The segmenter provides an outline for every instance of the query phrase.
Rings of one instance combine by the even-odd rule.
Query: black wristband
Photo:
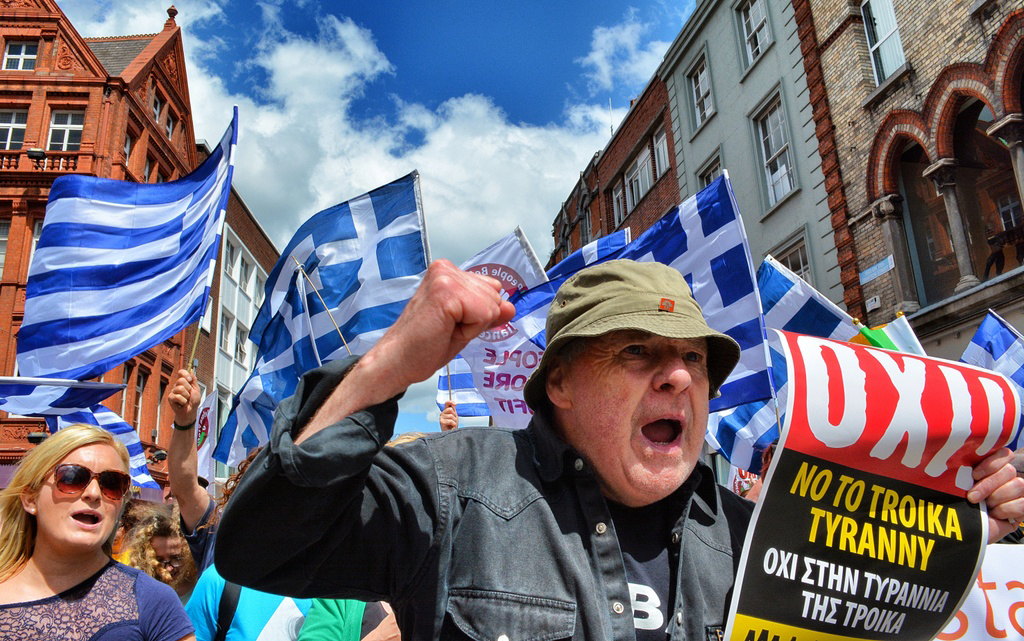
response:
[[[172,429],[179,431],[187,431],[191,430],[195,425],[194,421],[189,424],[184,426],[180,425],[175,422],[172,422]]]

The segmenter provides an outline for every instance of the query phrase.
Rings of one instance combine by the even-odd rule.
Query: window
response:
[[[222,310],[222,314],[219,337],[219,345],[222,350],[230,354],[230,344],[232,335],[234,320],[233,316],[226,310]]]
[[[748,65],[753,63],[765,49],[769,41],[769,37],[765,6],[765,0],[748,0],[740,8]]]
[[[719,157],[716,157],[701,170],[698,176],[699,187],[702,189],[707,187],[722,174],[721,162]]]
[[[84,123],[84,111],[54,111],[51,118],[50,135],[48,149],[52,151],[79,151]]]
[[[245,257],[241,257],[239,263],[239,277],[238,282],[242,292],[247,295],[249,294],[248,287],[251,271],[250,265]]]
[[[152,171],[153,160],[150,158],[148,156],[144,168],[144,181],[148,181]]]
[[[121,417],[125,417],[126,405],[126,400],[127,392],[133,370],[133,365],[129,363],[125,363],[123,366],[123,373],[122,384],[125,386],[121,393],[121,398],[120,413]]]
[[[614,188],[612,196],[615,227],[617,228],[624,221],[625,215],[625,207],[623,185],[621,182]]]
[[[165,124],[165,128],[167,136],[170,140],[172,138],[177,122],[176,118],[168,111],[167,119]]]
[[[32,244],[30,252],[29,263],[30,266],[36,250],[43,226],[43,220],[41,219],[34,221],[33,226]]]
[[[247,350],[248,330],[239,324],[237,324],[236,332],[235,353],[235,359],[242,367],[247,366]]]
[[[591,238],[591,224],[588,210],[584,210],[580,212],[579,220],[580,232],[580,240],[581,246],[590,242]]]
[[[228,277],[234,279],[234,267],[236,254],[236,250],[234,246],[231,242],[226,240],[224,250],[224,258],[223,271]]]
[[[0,113],[0,148],[7,150],[18,150],[22,148],[27,120],[27,110],[2,110]]]
[[[265,281],[261,277],[257,276],[256,281],[254,296],[254,301],[257,307],[261,307],[264,300],[265,292],[264,293],[265,286]]]
[[[140,369],[136,381],[134,405],[134,410],[132,426],[135,428],[139,427],[142,408],[142,403],[146,385],[148,381],[148,373]]]
[[[9,220],[0,220],[0,275],[2,275],[8,243],[11,221]]]
[[[776,97],[772,103],[756,119],[761,142],[764,166],[770,204],[774,205],[785,195],[791,191],[794,185],[785,119],[780,98]]]
[[[158,170],[156,174],[155,183],[163,183],[167,181],[166,177],[162,171]]]
[[[210,332],[212,324],[212,307],[207,303],[204,313],[201,325],[202,330],[208,333]]]
[[[1009,230],[1019,226],[1024,222],[1024,216],[1022,216],[1022,208],[1020,200],[1012,193],[1003,196],[998,199],[997,204],[1000,216],[1005,230]]]
[[[656,178],[661,176],[669,170],[670,166],[668,154],[666,130],[662,127],[654,137],[655,161],[655,165],[654,169]]]
[[[161,97],[158,92],[154,92],[153,101],[152,103],[154,119],[158,122],[160,121],[160,115],[162,111],[164,103]]]
[[[862,16],[864,21],[866,34],[877,83],[880,84],[905,62],[904,54],[899,34],[892,0],[865,0],[861,6]]]
[[[698,128],[713,114],[714,108],[706,60],[703,55],[689,76],[693,98],[695,124]]]
[[[627,211],[631,211],[650,188],[652,175],[651,168],[651,158],[649,149],[645,149],[628,168],[626,174],[626,197]]]
[[[809,283],[811,283],[811,277],[810,268],[807,251],[804,241],[802,239],[779,254],[776,258],[779,262],[791,271]]]
[[[12,42],[7,44],[4,65],[4,70],[34,70],[36,61],[38,46],[36,42]]]
[[[125,140],[123,151],[126,162],[130,157],[132,151],[135,145],[135,138],[131,134],[127,134]]]

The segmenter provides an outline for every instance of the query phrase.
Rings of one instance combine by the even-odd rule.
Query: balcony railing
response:
[[[0,151],[0,171],[6,170],[13,171],[21,169],[33,169],[37,171],[60,172],[75,172],[78,168],[80,151],[68,152],[44,151],[40,149],[24,150]]]

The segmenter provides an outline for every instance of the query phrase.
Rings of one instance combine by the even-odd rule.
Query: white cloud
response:
[[[231,29],[218,3],[211,0],[178,0],[177,22],[183,30],[195,134],[212,142],[219,139],[235,103],[240,107],[240,129],[234,182],[237,190],[279,247],[283,247],[302,221],[318,211],[418,169],[433,258],[450,258],[456,265],[520,224],[543,262],[552,251],[551,222],[589,160],[608,141],[609,117],[617,124],[626,113],[622,108],[610,114],[606,105],[567,104],[562,123],[545,126],[513,122],[489,96],[471,94],[450,97],[434,109],[393,96],[394,114],[369,119],[352,116],[351,106],[378,77],[397,72],[368,30],[345,18],[323,16],[314,35],[304,36],[286,30],[278,2],[258,3],[263,29],[250,37],[251,55],[229,73],[217,62],[226,55],[227,37],[198,37],[194,32],[215,33]],[[595,29],[593,50],[584,60],[595,83],[631,82],[642,86],[657,67],[666,43],[642,44],[645,28],[631,12],[621,26]],[[131,4],[78,0],[63,7],[77,28],[85,36],[152,33],[162,28],[167,0],[137,0]],[[403,402],[403,411],[435,412],[432,404],[435,382],[414,386]],[[241,93],[232,92],[238,77],[219,77],[218,72],[259,79]]]
[[[631,87],[644,86],[657,70],[670,43],[644,40],[651,30],[651,25],[640,21],[636,9],[630,8],[621,24],[594,28],[592,33],[591,50],[586,56],[576,60],[587,70],[586,74],[592,92],[611,90],[616,85],[621,83]]]

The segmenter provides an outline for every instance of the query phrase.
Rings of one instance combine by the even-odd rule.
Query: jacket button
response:
[[[678,611],[676,617],[676,621],[678,625],[682,625],[683,621],[683,615],[682,611]]]
[[[497,641],[509,641],[509,637],[507,635],[503,634],[499,636],[498,636],[496,640]]]
[[[681,536],[678,532],[674,532],[673,534],[672,532],[671,540],[673,544],[677,544],[681,541]]]
[[[581,471],[583,470],[584,464],[583,460],[578,458],[574,463],[574,467],[576,471]]]
[[[605,533],[607,531],[607,527],[605,523],[598,523],[595,528],[596,532],[596,533],[600,535]]]
[[[615,614],[622,614],[625,608],[621,602],[615,601],[612,605],[612,609]]]

